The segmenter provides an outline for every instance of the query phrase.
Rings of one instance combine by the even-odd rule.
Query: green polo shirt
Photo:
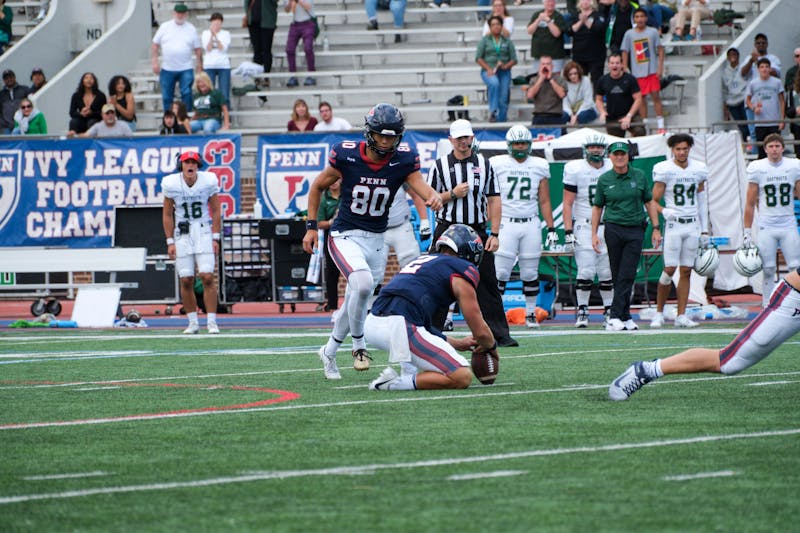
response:
[[[603,222],[616,224],[624,226],[643,226],[647,216],[644,205],[652,199],[652,188],[651,181],[642,170],[629,166],[626,174],[619,174],[613,170],[611,170],[601,175],[598,181],[593,206],[604,208]]]
[[[329,190],[325,190],[321,197],[318,212],[318,221],[328,220],[332,218],[338,208],[340,198],[336,198],[332,197]]]

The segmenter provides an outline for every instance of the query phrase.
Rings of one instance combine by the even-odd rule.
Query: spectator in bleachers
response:
[[[490,16],[500,16],[503,22],[503,28],[501,32],[502,36],[509,39],[513,33],[514,27],[514,17],[511,17],[506,7],[505,0],[493,0],[491,5],[492,9]],[[486,36],[490,34],[489,22],[488,17],[483,25],[482,36]]]
[[[82,77],[76,90],[71,97],[69,112],[71,119],[69,123],[69,134],[72,135],[85,133],[91,126],[102,120],[102,108],[107,102],[106,95],[99,89],[99,85],[96,77],[93,73],[87,71]]]
[[[747,86],[747,81],[742,77],[739,64],[740,55],[738,49],[732,47],[727,52],[726,57],[727,61],[723,68],[722,77],[723,109],[723,114],[724,120],[731,120],[744,121],[748,119],[745,112],[745,94]],[[749,129],[747,124],[743,123],[737,126],[741,133],[743,142],[746,142],[750,134]]]
[[[596,84],[599,79],[603,74],[606,56],[606,50],[605,35],[608,24],[608,20],[597,8],[594,0],[579,0],[578,11],[574,23],[570,26],[568,33],[572,38],[572,59],[579,64],[584,74],[591,77],[592,85]]]
[[[203,66],[205,71],[211,79],[212,83],[222,94],[228,107],[230,108],[231,64],[228,51],[231,41],[231,36],[229,31],[222,29],[223,15],[215,11],[210,18],[209,29],[204,30],[201,35],[201,43],[203,50]]]
[[[287,124],[287,130],[290,132],[309,132],[313,131],[318,123],[318,120],[310,114],[308,106],[305,100],[301,99],[297,99],[294,103],[290,121]]]
[[[492,15],[488,21],[491,31],[490,35],[482,37],[476,48],[475,60],[481,67],[481,77],[487,88],[490,115],[489,122],[499,121],[506,122],[509,102],[509,94],[511,83],[511,69],[517,62],[516,50],[512,41],[502,35],[503,21],[500,16]]]
[[[313,16],[313,0],[289,0],[285,7],[286,12],[291,12],[293,20],[290,26],[287,38],[286,51],[289,71],[293,73],[297,71],[296,49],[300,39],[302,38],[307,68],[310,74],[315,72],[314,38],[315,24],[311,17]],[[316,85],[316,80],[311,76],[307,76],[303,85],[308,86]],[[299,83],[296,77],[292,76],[287,82],[287,87],[295,87]]]
[[[567,93],[567,82],[558,74],[554,73],[554,62],[549,56],[542,56],[539,61],[539,72],[531,78],[526,94],[528,100],[534,103],[532,125],[555,125],[562,124],[563,112],[563,100]]]
[[[120,75],[116,75],[111,78],[108,87],[108,102],[114,106],[116,111],[117,120],[125,122],[132,131],[136,131],[136,115],[135,102],[130,82],[127,77]]]
[[[193,97],[194,114],[190,124],[192,132],[207,134],[212,134],[219,130],[227,130],[230,126],[229,111],[223,95],[219,90],[214,88],[208,74],[202,72],[197,75],[195,83],[195,90]]]
[[[194,78],[192,55],[196,56],[197,63],[196,67],[198,72],[202,71],[203,61],[201,43],[196,29],[188,20],[188,7],[182,3],[177,3],[173,9],[173,19],[162,23],[153,38],[151,46],[151,55],[152,71],[158,75],[161,88],[163,109],[167,109],[174,98],[175,84],[179,85],[181,98],[190,111],[192,104],[192,86]],[[162,57],[160,65],[158,58],[160,48]]]
[[[170,108],[175,115],[178,124],[182,125],[186,131],[186,133],[192,133],[191,122],[188,116],[188,112],[184,103],[180,100],[174,100]]]
[[[761,122],[755,124],[755,137],[757,142],[762,143],[765,137],[771,133],[780,133],[784,126],[785,110],[785,95],[783,85],[779,79],[771,75],[772,67],[768,58],[762,57],[757,61],[758,77],[748,82],[746,90],[746,106],[753,111],[755,120]],[[759,159],[766,158],[766,153],[763,144],[759,144]]]
[[[243,0],[246,15],[243,26],[247,27],[253,52],[253,62],[262,65],[265,73],[270,73],[273,61],[272,46],[277,23],[277,12],[278,0]],[[268,88],[270,83],[268,78],[262,78],[256,83],[263,88]]]
[[[633,12],[635,8],[631,4],[630,0],[599,0],[602,6],[601,13],[603,13],[608,21],[608,25],[611,29],[606,31],[606,44],[611,53],[618,53],[622,50],[620,48],[625,32],[633,27]]]
[[[14,127],[11,134],[18,135],[47,134],[47,124],[44,116],[39,109],[34,108],[32,101],[27,97],[22,99],[19,110],[14,114]]]
[[[5,5],[5,0],[0,0],[0,6],[3,6],[0,10],[0,55],[4,52],[5,48],[11,40],[12,34],[13,10],[9,7]]]
[[[631,136],[642,136],[646,134],[644,126],[636,124],[642,121],[639,113],[642,97],[636,78],[624,71],[622,59],[620,53],[612,53],[608,59],[608,73],[602,76],[595,86],[595,101],[600,120],[605,122],[607,134],[625,138],[626,132],[630,132]]]
[[[80,137],[98,138],[131,136],[133,133],[127,123],[122,121],[117,120],[117,112],[115,107],[112,103],[108,103],[102,106],[102,121],[95,123],[84,133]]]
[[[563,71],[567,85],[567,93],[563,100],[563,112],[562,122],[573,125],[580,124],[587,124],[593,122],[598,116],[597,110],[594,101],[593,87],[588,77],[584,75],[581,67],[576,61],[571,61],[566,64]]]
[[[188,133],[184,126],[178,121],[174,112],[170,109],[164,111],[160,128],[160,135],[165,135],[184,134]]]
[[[800,47],[794,49],[793,54],[793,66],[786,71],[784,83],[784,87],[787,92],[794,83],[795,76],[798,70],[800,70]]]
[[[44,73],[42,69],[37,67],[32,70],[30,77],[31,84],[30,89],[30,94],[34,94],[45,85],[47,81],[45,77]]]
[[[769,59],[772,67],[772,75],[780,78],[781,74],[781,64],[780,60],[777,56],[768,53],[768,39],[766,35],[762,33],[758,33],[754,38],[754,48],[747,60],[740,68],[742,76],[746,82],[748,82],[758,77],[756,65],[757,61],[762,57]],[[752,121],[748,124],[749,132],[749,136],[751,141],[756,139],[755,124],[751,122],[755,119],[754,112],[749,106],[745,109],[747,120]],[[757,149],[754,144],[752,153],[756,153]]]
[[[404,19],[407,0],[389,0],[389,8],[393,16],[393,25],[395,29],[402,29],[404,26]],[[379,30],[377,16],[378,0],[365,0],[365,5],[368,21],[367,30]],[[400,43],[403,39],[402,34],[395,34],[394,43]]]
[[[796,69],[793,82],[786,93],[786,117],[793,119],[800,117],[800,69]],[[795,141],[793,148],[796,158],[800,159],[800,123],[792,122],[790,125],[790,130]]]
[[[28,96],[29,92],[29,88],[18,84],[15,73],[9,69],[5,69],[2,74],[3,80],[3,86],[0,92],[0,134],[10,134],[14,126],[14,115],[19,108],[22,99]]]
[[[647,25],[653,27],[658,30],[660,35],[662,36],[671,30],[670,23],[676,13],[668,6],[656,0],[650,0],[645,6],[645,2],[640,3],[640,7],[646,9],[648,16],[648,20]]]
[[[568,28],[564,16],[555,9],[556,0],[542,0],[543,9],[533,13],[527,28],[527,32],[531,37],[531,56],[533,60],[531,67],[532,71],[539,72],[539,61],[541,57],[546,56],[552,60],[552,74],[556,75],[560,73],[564,65],[567,55],[564,45],[564,35]]]
[[[690,40],[695,40],[697,37],[697,33],[701,20],[706,19],[711,19],[713,14],[710,8],[710,0],[683,0],[675,19],[674,31],[673,38],[677,40],[683,39]],[[690,27],[688,36],[684,34],[687,17],[690,21]]]
[[[321,131],[325,132],[336,131],[348,131],[352,129],[352,125],[345,119],[338,117],[334,117],[331,105],[328,101],[323,101],[319,104],[318,108],[320,116],[320,120],[314,128],[314,131],[318,132]]]
[[[631,73],[637,80],[642,96],[642,102],[640,108],[640,114],[644,120],[648,116],[646,96],[651,96],[656,114],[658,133],[664,133],[665,128],[663,114],[663,108],[660,93],[660,80],[663,74],[664,56],[664,48],[661,43],[659,31],[646,25],[647,21],[647,11],[639,7],[634,13],[634,27],[626,32],[621,45],[623,65],[629,68]]]

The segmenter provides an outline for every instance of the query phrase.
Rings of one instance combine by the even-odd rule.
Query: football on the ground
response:
[[[496,349],[485,351],[479,349],[473,352],[471,360],[471,367],[474,375],[483,385],[490,385],[495,382],[499,369],[499,357]]]

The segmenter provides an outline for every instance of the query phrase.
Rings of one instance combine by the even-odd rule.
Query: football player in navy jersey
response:
[[[409,263],[382,289],[366,319],[366,333],[369,343],[389,352],[389,361],[400,363],[403,372],[399,375],[390,365],[368,386],[372,390],[463,389],[470,385],[472,374],[469,362],[456,351],[480,346],[491,350],[497,345],[491,330],[483,318],[477,300],[476,291],[479,281],[478,265],[483,255],[483,244],[477,233],[467,225],[453,223],[436,241],[435,248],[439,253],[420,256]],[[445,336],[433,323],[434,316],[441,307],[448,305],[456,300],[473,335],[458,339]]]
[[[333,330],[327,343],[319,351],[327,379],[342,379],[335,361],[336,352],[349,332],[353,341],[353,368],[360,371],[367,370],[371,359],[364,337],[364,322],[366,318],[368,301],[374,289],[383,279],[386,264],[383,234],[387,227],[389,208],[398,189],[405,183],[424,200],[426,205],[435,211],[441,208],[440,196],[426,183],[420,172],[419,156],[416,151],[401,142],[404,131],[404,117],[396,107],[390,104],[378,104],[371,109],[365,119],[365,142],[343,141],[332,147],[327,167],[314,179],[309,192],[307,230],[303,240],[304,251],[314,253],[318,240],[316,215],[322,192],[338,179],[342,179],[339,212],[330,229],[329,253],[347,281],[347,287],[342,308],[335,320]]]

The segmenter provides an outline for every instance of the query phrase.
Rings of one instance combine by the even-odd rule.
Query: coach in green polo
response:
[[[629,153],[630,145],[625,142],[614,142],[607,149],[613,168],[599,177],[593,202],[592,217],[592,245],[597,253],[601,253],[601,241],[598,235],[599,226],[604,223],[604,236],[608,252],[614,288],[614,294],[606,330],[617,331],[639,329],[630,314],[630,301],[637,268],[643,245],[644,236],[648,216],[653,226],[652,243],[656,249],[661,244],[661,236],[656,206],[652,199],[652,181],[643,171],[630,166]]]

